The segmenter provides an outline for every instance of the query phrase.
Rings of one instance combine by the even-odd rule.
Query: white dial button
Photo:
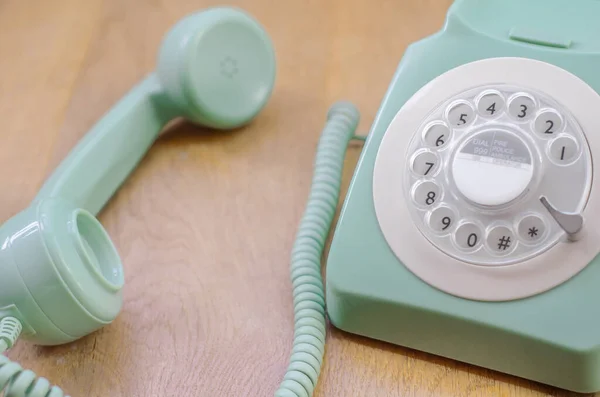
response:
[[[525,121],[531,118],[535,113],[535,103],[533,99],[527,95],[524,94],[520,94],[511,99],[509,104],[508,111],[511,117],[516,120],[521,121]]]
[[[417,175],[422,176],[429,176],[434,174],[437,170],[439,161],[437,155],[431,152],[421,152],[415,156],[412,165],[413,170]]]
[[[455,241],[458,246],[463,249],[476,249],[481,243],[482,237],[482,233],[481,229],[477,225],[473,223],[468,222],[460,225],[456,231],[455,236]]]
[[[496,206],[508,203],[520,196],[531,182],[533,175],[533,161],[531,153],[524,141],[516,135],[505,130],[491,129],[476,134],[471,137],[463,144],[455,155],[452,164],[452,173],[456,187],[469,200],[477,204],[485,206]]]
[[[489,249],[496,253],[502,254],[510,252],[513,248],[515,244],[515,238],[511,230],[506,227],[502,226],[496,226],[491,229],[488,233],[486,240],[487,245]]]
[[[551,110],[545,110],[538,115],[534,123],[534,127],[535,131],[543,137],[553,137],[557,133],[559,133],[562,127],[562,119],[560,115],[555,111]]]
[[[473,121],[474,117],[474,111],[470,104],[463,102],[458,102],[451,107],[448,111],[448,116],[447,114],[448,121],[452,126],[461,128],[467,126]]]
[[[490,91],[492,92],[484,93],[478,101],[477,106],[478,111],[482,116],[487,117],[495,117],[500,114],[503,110],[505,105],[503,97],[498,93],[494,91]]]
[[[530,243],[534,243],[539,241],[544,235],[546,228],[543,220],[539,217],[535,215],[528,215],[519,221],[518,226],[518,232],[521,239],[526,242]]]
[[[434,231],[439,232],[447,232],[452,229],[457,218],[455,212],[450,208],[445,206],[441,206],[432,211],[429,218],[429,225]]]
[[[430,147],[434,147],[438,148],[442,147],[447,143],[450,138],[450,131],[448,127],[444,124],[440,123],[435,123],[428,127],[425,132],[424,137],[426,144]]]
[[[550,145],[550,156],[556,163],[561,164],[568,164],[572,162],[577,156],[579,150],[577,142],[572,138],[568,136],[561,136],[553,141]]]
[[[439,186],[435,183],[430,181],[419,183],[414,190],[414,200],[421,206],[428,207],[433,205],[441,200],[441,190]]]

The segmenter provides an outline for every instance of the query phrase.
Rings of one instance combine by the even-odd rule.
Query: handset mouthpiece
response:
[[[6,222],[1,230],[2,247],[0,251],[0,267],[4,275],[0,280],[0,316],[9,314],[18,317],[29,331],[22,336],[40,345],[55,345],[74,341],[112,322],[121,310],[124,273],[120,257],[102,225],[92,214],[62,199],[51,198],[36,201],[28,208]]]

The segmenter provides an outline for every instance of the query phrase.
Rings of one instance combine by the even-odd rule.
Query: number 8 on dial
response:
[[[434,182],[430,181],[426,181],[421,183],[415,188],[413,197],[415,202],[422,207],[431,207],[441,199],[440,195],[441,191],[440,187]]]

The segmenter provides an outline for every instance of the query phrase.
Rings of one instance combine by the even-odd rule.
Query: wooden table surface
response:
[[[235,133],[216,133],[188,125],[178,126],[161,138],[100,216],[121,253],[126,271],[124,311],[111,326],[72,344],[48,349],[21,344],[8,355],[76,396],[272,396],[285,371],[292,341],[292,303],[288,271],[289,255],[309,190],[314,152],[328,106],[337,99],[353,100],[362,111],[361,130],[367,132],[406,45],[441,28],[450,0],[234,0],[227,3],[244,8],[260,20],[273,38],[278,60],[278,81],[271,101],[251,126]],[[2,124],[0,155],[2,189],[0,215],[5,220],[26,206],[45,178],[93,123],[154,66],[161,37],[176,20],[194,10],[223,4],[215,0],[0,0],[0,117]],[[568,396],[572,394],[516,378],[344,333],[329,327],[325,364],[315,396]],[[361,148],[355,145],[348,152],[344,183],[346,189]]]

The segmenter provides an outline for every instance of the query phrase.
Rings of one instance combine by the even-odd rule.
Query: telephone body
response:
[[[342,330],[579,392],[600,391],[600,238],[599,231],[600,200],[593,159],[600,150],[600,74],[600,24],[600,1],[509,0],[497,1],[457,0],[449,9],[443,30],[408,47],[377,113],[344,202],[327,259],[327,311],[333,325]]]

